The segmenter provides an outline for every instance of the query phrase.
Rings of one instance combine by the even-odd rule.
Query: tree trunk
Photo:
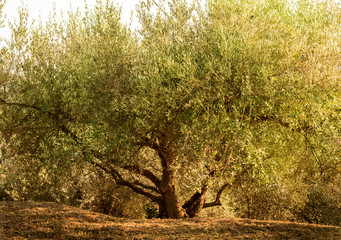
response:
[[[158,216],[160,219],[169,218],[165,204],[165,202],[163,201],[159,203],[158,202],[159,208],[159,212]]]
[[[170,145],[169,137],[163,134],[159,141],[159,142],[154,148],[157,152],[160,158],[163,172],[161,182],[159,187],[158,187],[161,193],[166,211],[169,218],[177,219],[186,217],[187,215],[185,211],[181,206],[177,192],[176,182],[173,170],[174,163],[176,160],[176,153]]]
[[[162,192],[164,203],[166,209],[167,215],[170,218],[175,218],[177,219],[186,217],[186,213],[182,207],[180,203],[179,198],[177,194],[177,192],[174,174],[173,173],[169,166],[163,170],[163,175],[161,184],[160,189]]]

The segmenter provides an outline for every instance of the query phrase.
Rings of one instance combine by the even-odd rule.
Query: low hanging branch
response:
[[[124,168],[123,169],[130,171],[145,177],[151,181],[155,186],[159,186],[161,184],[161,180],[153,174],[150,170],[144,169],[142,169],[136,166],[130,165],[126,165],[122,167]]]
[[[222,204],[221,205],[221,201],[220,199],[223,192],[226,188],[231,186],[231,184],[227,183],[225,184],[221,187],[217,193],[215,201],[209,203],[205,203],[203,206],[203,208],[205,208],[217,206],[221,206]]]
[[[158,194],[160,193],[158,188],[144,184],[138,181],[131,182],[124,179],[120,173],[113,167],[103,166],[103,164],[98,163],[92,160],[88,161],[96,166],[100,168],[113,177],[117,185],[120,185],[128,187],[137,193],[145,196],[157,203],[160,203],[162,200],[161,196],[157,196],[150,193],[148,190],[152,191]],[[151,180],[154,183],[159,183],[160,181],[153,173],[148,170],[142,170],[137,167],[127,166],[122,168],[130,171],[134,169],[137,174],[144,176]],[[76,143],[78,145],[82,148],[83,153],[87,154],[88,151],[86,149],[81,143],[78,137],[71,131],[65,126],[63,126],[62,131],[66,134],[70,136]],[[91,150],[91,155],[100,160],[104,160],[103,155],[98,152]]]
[[[124,179],[118,171],[112,167],[108,166],[102,162],[96,161],[91,157],[101,160],[105,160],[104,159],[103,155],[93,150],[89,150],[84,146],[83,146],[82,142],[75,133],[70,130],[65,124],[58,125],[58,127],[63,133],[71,138],[81,150],[84,156],[90,164],[98,168],[111,175],[115,179],[116,184],[126,186],[130,188],[135,192],[145,196],[149,198],[153,201],[158,203],[162,200],[160,196],[152,195],[148,190],[152,191],[158,194],[160,193],[159,189],[157,188],[160,184],[160,180],[150,171],[145,169],[141,169],[135,166],[129,165],[124,166],[123,169],[133,172],[137,174],[145,177],[151,181],[157,187],[149,186],[138,181],[131,182]],[[23,103],[18,103],[8,102],[1,98],[0,99],[0,105],[9,106],[15,106],[32,109],[46,114],[54,120],[58,120],[58,115],[53,113],[54,112],[47,111],[40,107]]]
[[[123,178],[117,170],[112,169],[111,171],[112,173],[110,174],[114,177],[116,184],[126,186],[130,188],[135,192],[145,196],[157,203],[160,203],[162,200],[162,198],[158,196],[152,194],[146,191],[140,187],[138,187],[142,185],[141,184],[137,185],[128,181],[123,179]]]
[[[36,106],[23,103],[18,103],[8,102],[1,98],[0,99],[0,105],[9,106],[16,106],[20,107],[33,109],[43,113],[46,114],[54,119],[56,118],[56,114],[51,113],[53,112],[46,111],[41,108]]]
[[[77,134],[68,128],[65,121],[59,125],[60,120],[70,120],[65,113],[62,119],[56,114],[50,111],[47,111],[40,107],[32,105],[20,103],[13,103],[7,102],[3,99],[0,99],[0,105],[11,106],[15,106],[33,109],[48,115],[52,119],[57,122],[57,126],[61,132],[72,139],[82,152],[85,158],[89,163],[105,172],[113,177],[117,185],[126,186],[135,192],[144,196],[163,207],[164,201],[161,189],[162,181],[154,173],[149,170],[130,164],[122,166],[113,166],[106,163],[111,162],[117,162],[112,159],[106,159],[104,155],[97,151],[89,149],[77,135]],[[212,207],[221,205],[220,198],[223,192],[231,184],[224,184],[217,193],[215,201],[209,203],[205,203],[208,187],[207,184],[202,187],[201,192],[196,192],[182,207],[186,212],[188,217],[194,217],[198,215],[202,208]],[[168,164],[162,148],[158,143],[148,138],[142,138],[141,145],[149,147],[155,150],[158,154],[163,165]],[[138,180],[130,181],[125,179],[118,170],[119,169],[124,170],[144,177],[150,181],[155,186],[148,185]],[[209,177],[213,176],[210,171]]]

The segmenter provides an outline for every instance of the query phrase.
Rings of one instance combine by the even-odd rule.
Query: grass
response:
[[[247,219],[231,218],[203,218],[176,220],[144,219],[131,219],[117,218],[72,207],[48,202],[0,202],[0,240],[14,239],[18,240],[25,239],[73,239],[77,240],[84,239],[158,239],[244,239],[288,239],[337,240],[341,240],[341,228],[339,227],[317,225],[287,222],[263,221]]]

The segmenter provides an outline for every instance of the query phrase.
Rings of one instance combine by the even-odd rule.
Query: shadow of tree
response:
[[[341,239],[341,228],[337,227],[306,224],[301,224],[286,222],[262,221],[246,219],[208,218],[185,219],[181,220],[139,219],[129,219],[117,218],[72,207],[53,203],[43,202],[0,202],[0,240],[19,239],[72,239],[76,240],[87,239],[200,239],[336,239]]]

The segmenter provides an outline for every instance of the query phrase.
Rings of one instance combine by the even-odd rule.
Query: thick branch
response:
[[[1,98],[0,99],[0,105],[11,106],[16,106],[20,107],[33,109],[38,111],[41,112],[42,112],[50,116],[51,118],[56,119],[56,114],[53,113],[45,110],[41,108],[36,106],[23,103],[14,103],[8,102]]]
[[[144,184],[136,180],[135,182],[134,180],[134,184],[140,186],[145,189],[153,191],[160,194],[160,192],[158,188]]]
[[[129,171],[131,171],[138,174],[143,176],[147,178],[151,181],[152,181],[155,186],[158,187],[159,187],[161,182],[159,178],[154,175],[151,171],[146,169],[142,169],[137,166],[129,165],[127,165],[122,168],[125,169]]]
[[[111,175],[114,177],[116,184],[128,187],[137,193],[143,195],[147,197],[153,201],[157,203],[161,203],[162,200],[161,197],[159,197],[148,192],[143,189],[137,185],[128,181],[123,179],[123,178],[117,170],[112,169],[111,171]]]
[[[227,187],[232,186],[228,183],[225,184],[221,187],[217,193],[215,201],[209,203],[205,203],[203,206],[203,208],[213,207],[216,206],[220,206],[222,205],[220,199],[223,192]]]
[[[152,194],[148,192],[134,184],[128,181],[121,179],[123,180],[116,181],[116,184],[128,187],[134,191],[134,192],[142,195],[152,200],[153,202],[160,203],[162,202],[162,198]]]
[[[112,168],[103,165],[93,160],[89,157],[88,156],[88,161],[95,166],[101,169],[105,172],[111,175],[114,179],[117,185],[120,185],[128,187],[137,193],[143,195],[147,197],[153,201],[159,203],[163,200],[159,197],[148,192],[143,189],[152,190],[158,193],[158,189],[145,185],[137,181],[133,183],[130,182],[124,179],[118,171]],[[85,154],[87,154],[86,151]]]
[[[126,186],[130,188],[135,192],[145,196],[151,199],[152,201],[157,202],[161,201],[161,198],[154,195],[144,190],[144,189],[151,190],[157,193],[159,193],[158,189],[154,187],[146,185],[137,181],[134,183],[124,180],[120,173],[116,170],[111,167],[108,167],[98,163],[90,159],[90,163],[100,168],[111,175],[115,179],[116,184]],[[90,151],[91,155],[98,159],[103,160],[104,158],[102,154],[96,151],[92,150],[89,151],[85,149],[85,147],[81,145],[79,138],[70,130],[66,126],[62,126],[61,129],[64,133],[68,135],[75,141],[77,145],[81,147],[82,151],[86,154]],[[140,174],[152,180],[152,182],[159,184],[159,180],[154,174],[147,170],[141,170],[136,167],[127,166],[123,169],[130,170],[134,169],[135,171],[139,170]]]
[[[203,194],[204,192],[205,194],[208,189],[207,185],[205,185],[201,190],[201,192],[198,192],[198,191],[193,194],[191,198],[184,203],[182,207],[186,209],[191,207],[196,200],[200,198]]]
[[[74,141],[80,148],[83,153],[84,157],[86,158],[89,163],[101,169],[107,173],[113,176],[114,180],[115,180],[116,184],[126,186],[130,188],[135,192],[145,196],[149,198],[155,202],[161,202],[161,197],[156,196],[144,190],[145,189],[154,191],[158,193],[159,191],[158,189],[141,183],[137,181],[133,183],[123,179],[119,172],[111,167],[106,166],[106,165],[93,160],[89,153],[96,158],[103,160],[103,155],[98,152],[91,150],[89,151],[81,142],[77,135],[64,125],[60,125],[62,126],[58,126],[60,130],[68,136],[70,136]],[[52,119],[57,120],[57,115],[53,113],[36,106],[22,103],[11,103],[7,102],[3,99],[0,98],[0,105],[15,106],[33,109],[45,113],[51,117]],[[135,168],[135,171],[138,170],[138,173],[148,178],[157,186],[160,184],[160,180],[151,172],[147,170],[142,169],[142,170]],[[130,166],[131,169],[134,168]]]
[[[182,207],[186,210],[187,215],[192,218],[198,216],[201,211],[203,207],[205,202],[208,189],[208,186],[206,185],[205,184],[202,188],[200,193],[198,192],[197,192],[187,201],[185,203]]]
[[[155,150],[159,157],[160,157],[163,168],[165,168],[168,162],[164,153],[161,148],[160,144],[155,142],[155,141],[147,137],[142,137],[141,139],[142,141],[140,143],[141,146],[145,146],[150,148],[154,150]]]

